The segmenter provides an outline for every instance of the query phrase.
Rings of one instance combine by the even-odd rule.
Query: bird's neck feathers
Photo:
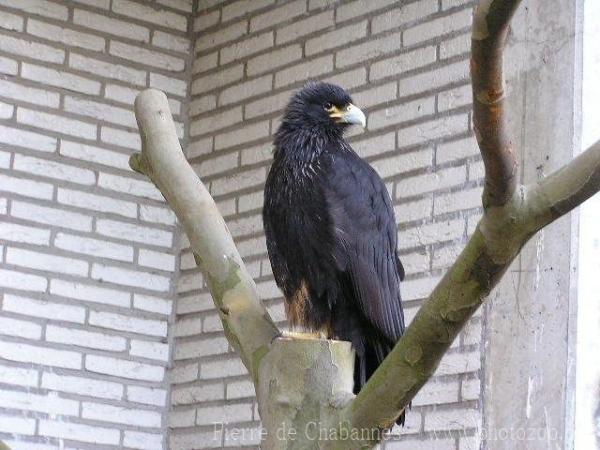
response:
[[[287,120],[284,118],[275,136],[274,142],[275,150],[274,154],[275,158],[292,158],[295,160],[310,162],[314,161],[326,148],[345,148],[347,145],[343,137],[343,129],[339,127],[324,127],[320,125],[307,123],[300,124],[295,120]]]

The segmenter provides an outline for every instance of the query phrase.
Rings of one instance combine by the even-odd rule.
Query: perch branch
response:
[[[212,198],[185,158],[178,139],[166,97],[162,92],[150,89],[139,94],[135,102],[135,112],[142,140],[142,152],[131,156],[130,166],[135,170],[148,176],[162,193],[177,216],[189,238],[196,262],[202,270],[220,315],[228,340],[238,351],[250,373],[255,380],[261,358],[266,354],[274,338],[280,335],[280,331],[272,321],[259,299],[255,285],[244,265],[225,223]]]
[[[559,170],[529,188],[530,193],[528,202],[533,219],[539,229],[550,223],[578,206],[600,190],[600,141],[598,141],[568,164]]]
[[[475,134],[480,148],[486,171],[483,200],[484,209],[490,206],[500,206],[508,202],[514,193],[517,182],[517,162],[507,128],[506,111],[506,99],[503,75],[503,51],[508,33],[510,21],[521,0],[482,0],[475,10],[472,32],[471,61],[471,72],[473,95],[473,117]]]

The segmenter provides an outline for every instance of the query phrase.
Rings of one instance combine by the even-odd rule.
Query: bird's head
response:
[[[364,113],[352,103],[352,99],[346,91],[337,85],[321,82],[309,82],[300,90],[293,95],[285,111],[282,124],[296,128],[317,128],[326,131],[341,132],[348,126],[354,124],[365,126],[366,120]]]

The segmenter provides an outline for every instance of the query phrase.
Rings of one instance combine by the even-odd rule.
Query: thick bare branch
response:
[[[254,282],[247,272],[225,223],[208,191],[189,165],[181,149],[166,97],[161,91],[147,90],[138,95],[135,102],[135,111],[142,140],[142,153],[133,155],[130,161],[131,168],[148,176],[158,187],[177,216],[188,236],[197,263],[201,268],[220,314],[228,340],[239,352],[246,366],[255,379],[261,358],[266,354],[274,338],[281,334],[260,302]]]
[[[482,0],[475,11],[472,33],[471,75],[472,79],[474,115],[473,116],[475,132],[485,165],[486,173],[483,199],[484,207],[504,205],[512,197],[517,183],[517,162],[507,128],[506,107],[503,72],[503,51],[511,19],[521,0]]]
[[[600,140],[565,166],[529,188],[527,207],[538,230],[571,211],[600,190]]]

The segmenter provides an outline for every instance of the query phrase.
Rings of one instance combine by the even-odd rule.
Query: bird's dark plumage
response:
[[[350,122],[364,121],[364,115],[354,107],[348,94],[338,86],[324,83],[309,83],[291,98],[275,138],[274,160],[266,182],[263,216],[269,256],[277,284],[284,293],[288,318],[292,323],[314,331],[325,331],[329,337],[351,341],[356,351],[355,391],[359,390],[391,350],[404,331],[404,322],[399,285],[405,274],[397,253],[397,232],[393,208],[385,185],[373,168],[356,154],[343,138],[343,132]]]

